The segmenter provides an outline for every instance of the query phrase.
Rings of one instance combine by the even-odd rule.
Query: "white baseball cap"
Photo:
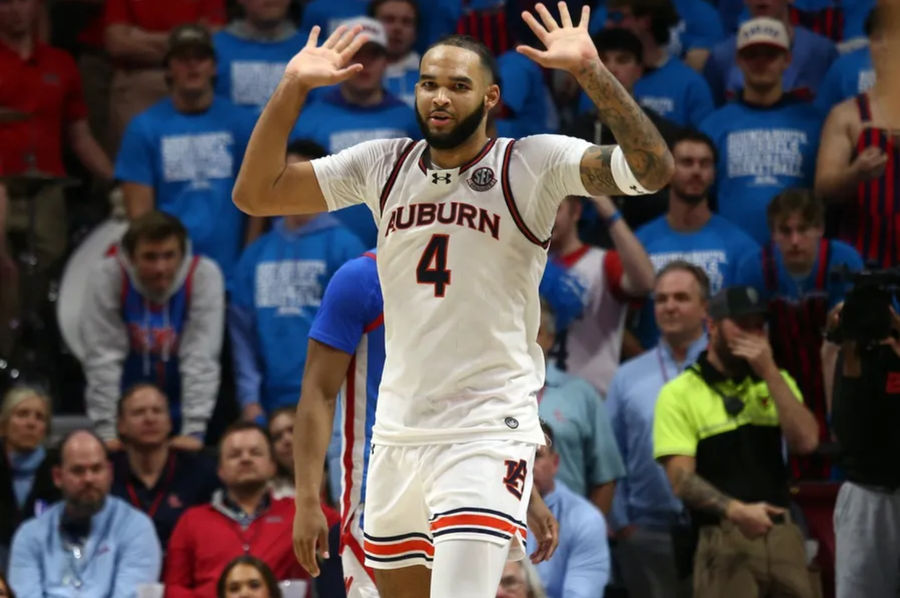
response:
[[[781,21],[766,17],[759,17],[745,22],[739,29],[737,36],[737,51],[756,45],[767,45],[779,48],[786,51],[790,51],[790,40],[785,26]]]
[[[385,29],[381,22],[373,18],[362,16],[339,21],[338,26],[342,25],[351,28],[358,26],[362,26],[361,34],[365,34],[369,37],[367,43],[375,43],[379,45],[383,48],[387,48],[387,38]]]

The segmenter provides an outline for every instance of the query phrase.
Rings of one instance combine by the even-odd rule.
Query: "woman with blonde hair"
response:
[[[40,513],[47,506],[61,497],[52,479],[52,466],[58,460],[55,451],[49,451],[45,446],[52,413],[50,400],[46,393],[36,387],[18,386],[8,391],[0,404],[0,444],[3,450],[0,460],[0,525],[0,568],[4,569],[13,534],[21,522]]]

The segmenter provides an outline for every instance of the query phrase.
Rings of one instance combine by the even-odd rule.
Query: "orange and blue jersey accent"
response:
[[[863,128],[857,140],[854,157],[869,147],[878,147],[888,156],[883,176],[860,183],[857,190],[855,209],[850,207],[851,214],[841,238],[856,248],[866,262],[875,262],[881,267],[892,267],[900,263],[900,146],[900,141],[891,131],[871,126],[872,116],[868,94],[864,93],[855,97]]]

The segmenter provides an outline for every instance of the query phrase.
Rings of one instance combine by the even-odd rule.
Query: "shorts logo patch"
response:
[[[519,425],[519,423],[517,419],[513,417],[509,417],[505,418],[504,423],[511,429],[517,429]]]
[[[496,184],[497,180],[492,169],[488,167],[482,167],[477,169],[476,169],[467,181],[467,183],[471,189],[481,192],[489,190]]]
[[[505,464],[507,468],[507,472],[503,480],[503,482],[509,492],[518,499],[521,499],[527,472],[527,463],[523,458],[517,461],[506,460]]]

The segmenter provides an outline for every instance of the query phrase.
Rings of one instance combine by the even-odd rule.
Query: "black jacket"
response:
[[[23,508],[19,510],[13,487],[12,473],[5,449],[0,449],[4,452],[0,462],[0,519],[0,545],[9,546],[17,527],[26,520],[36,515],[36,507],[43,503],[45,506],[60,499],[62,494],[54,484],[52,477],[52,466],[58,463],[58,451],[49,449],[44,460],[36,471],[32,487]]]

